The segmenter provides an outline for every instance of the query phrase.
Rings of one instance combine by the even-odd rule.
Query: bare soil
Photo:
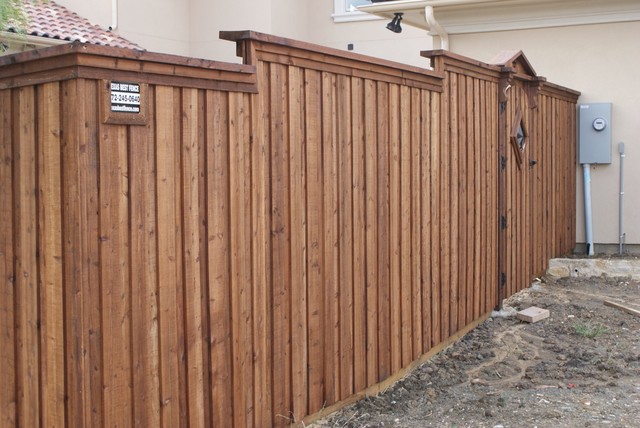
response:
[[[533,306],[550,309],[550,318],[531,324],[519,321],[515,316],[490,318],[464,337],[382,393],[365,399],[317,423],[314,427],[459,427],[601,427],[640,427],[640,317],[603,304],[604,300],[615,301],[640,310],[640,283],[629,280],[598,278],[567,278],[559,280],[545,280],[513,296],[505,302],[505,308],[511,307],[518,311]]]

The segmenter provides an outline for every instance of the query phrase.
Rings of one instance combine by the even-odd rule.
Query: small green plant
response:
[[[576,334],[588,338],[592,339],[597,337],[600,335],[608,332],[608,328],[600,323],[589,321],[578,321],[573,324],[573,328]]]

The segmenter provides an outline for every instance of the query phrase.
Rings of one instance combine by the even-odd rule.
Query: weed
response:
[[[594,339],[600,335],[608,332],[608,328],[600,323],[589,321],[578,321],[573,324],[573,328],[576,334],[587,338]]]

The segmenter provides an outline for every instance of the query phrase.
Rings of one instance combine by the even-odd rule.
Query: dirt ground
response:
[[[550,310],[550,318],[531,324],[519,321],[515,316],[490,318],[470,333],[379,395],[367,398],[313,425],[318,428],[335,427],[539,427],[640,427],[640,317],[603,304],[604,299],[619,302],[640,310],[640,282],[628,280],[599,278],[567,278],[559,280],[546,279],[511,297],[504,306],[520,310],[535,306]]]

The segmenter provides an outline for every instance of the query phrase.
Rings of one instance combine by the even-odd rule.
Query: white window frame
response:
[[[348,8],[349,0],[334,0],[334,12],[332,16],[335,23],[336,22],[348,22],[359,21],[378,20],[383,19],[379,17],[372,14],[367,13],[358,11],[350,11]]]

